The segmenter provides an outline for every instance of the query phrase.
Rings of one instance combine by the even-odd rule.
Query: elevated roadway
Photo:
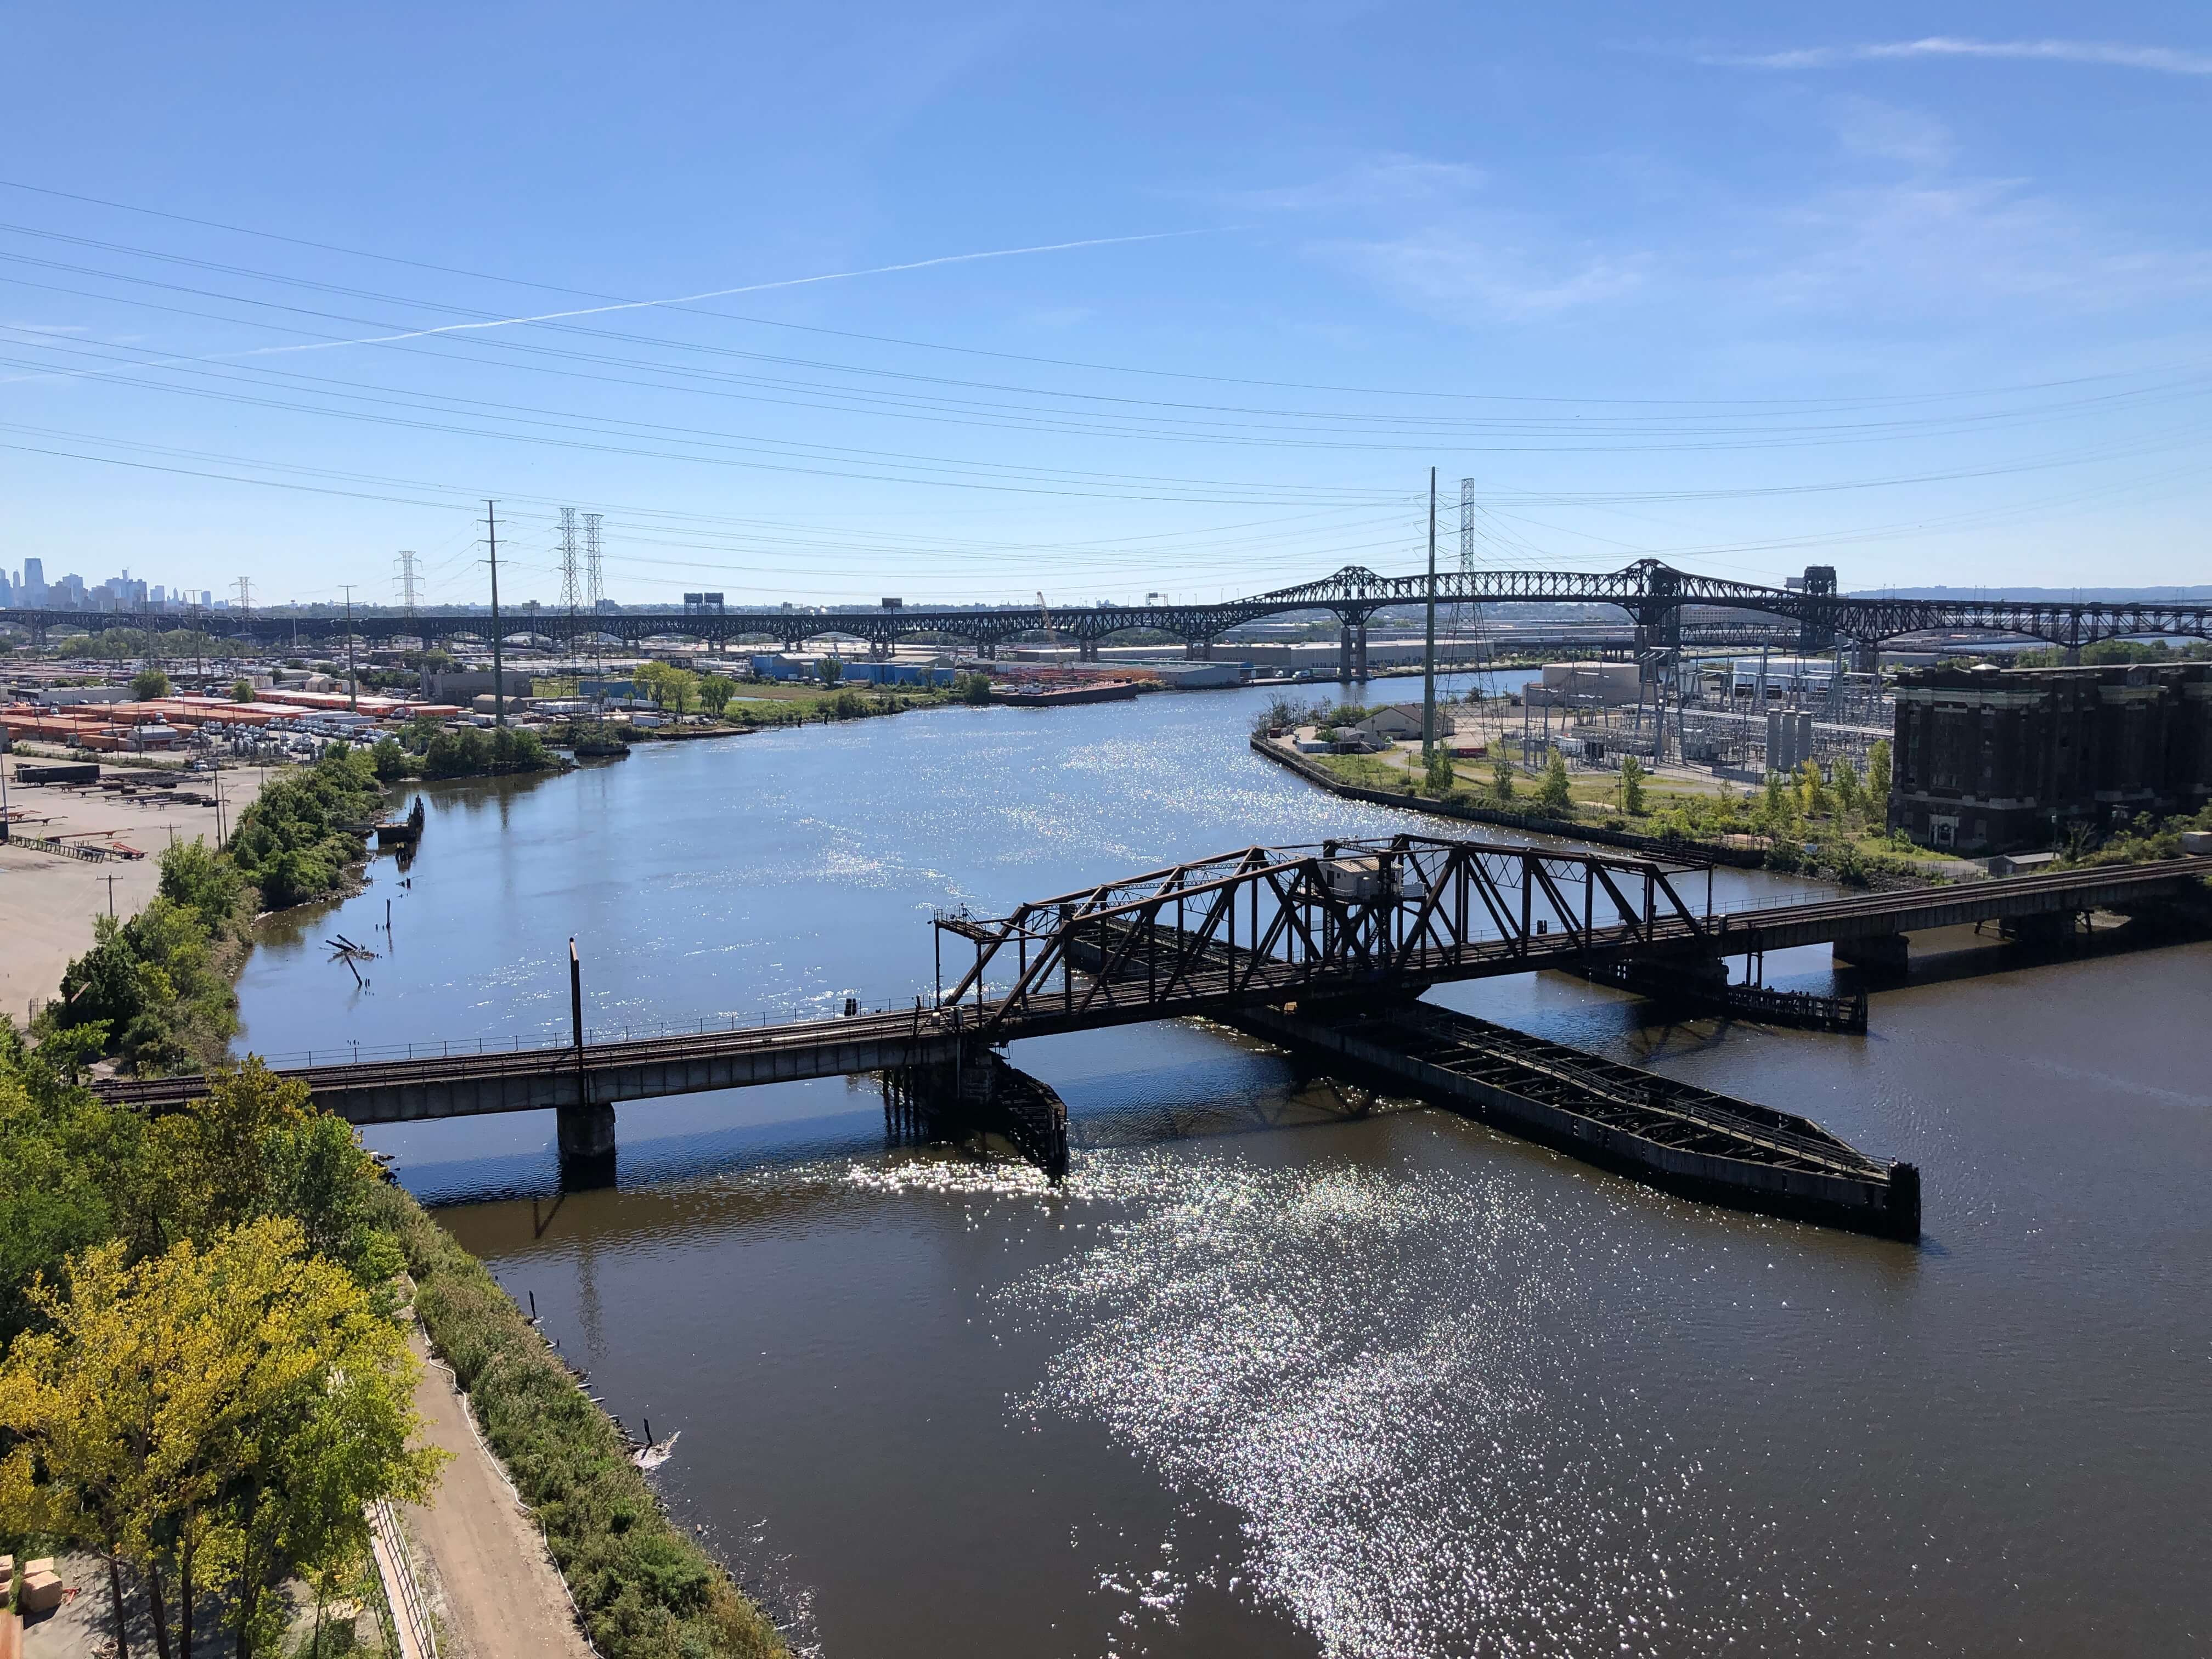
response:
[[[1387,577],[1354,565],[1314,581],[1210,604],[1099,605],[1087,607],[886,606],[871,611],[687,609],[666,611],[557,612],[543,607],[511,609],[496,626],[501,635],[580,643],[592,639],[632,646],[659,638],[720,642],[754,639],[796,647],[831,633],[864,641],[878,651],[912,637],[963,641],[988,657],[1009,640],[1030,635],[1073,640],[1090,657],[1102,641],[1137,629],[1168,634],[1200,654],[1233,628],[1268,617],[1328,611],[1340,623],[1340,670],[1346,678],[1364,678],[1367,626],[1377,611],[1436,601],[1447,605],[1600,605],[1626,613],[1638,646],[1680,646],[1687,611],[1747,613],[1795,628],[1802,648],[1824,651],[1843,641],[1870,653],[1881,641],[1936,630],[1971,630],[2037,640],[2072,651],[2100,640],[2166,634],[2212,638],[2212,605],[2179,603],[2098,604],[1988,599],[1895,599],[1838,594],[1832,568],[1810,568],[1802,588],[1777,588],[1694,574],[1647,558],[1611,573],[1494,570]],[[54,628],[206,629],[268,643],[357,636],[368,641],[490,639],[495,625],[483,611],[434,611],[337,613],[130,612],[18,609],[0,615],[43,643]]]

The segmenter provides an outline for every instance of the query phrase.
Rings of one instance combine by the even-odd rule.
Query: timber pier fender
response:
[[[1728,1097],[1425,1003],[1385,1006],[1336,1005],[1272,1007],[1238,1013],[1229,1022],[1250,1033],[1373,1075],[1504,1130],[1680,1195],[1737,1208],[1907,1241],[1920,1236],[1921,1196],[1917,1166],[1870,1158],[1802,1116]]]
[[[1055,1184],[1066,1177],[1069,1166],[1066,1108],[1050,1085],[1011,1065],[994,1050],[971,1045],[950,1060],[901,1066],[879,1073],[888,1136],[896,1139],[957,1139],[984,1132],[1000,1133]]]

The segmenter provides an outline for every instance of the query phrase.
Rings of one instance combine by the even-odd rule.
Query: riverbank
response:
[[[592,1644],[609,1659],[765,1659],[788,1652],[772,1623],[738,1588],[726,1571],[670,1522],[617,1429],[483,1266],[398,1188],[386,1191],[380,1219],[394,1234],[416,1282],[415,1311],[481,1429],[483,1444],[539,1528]],[[498,1495],[484,1491],[480,1469],[465,1474],[448,1520],[428,1534],[450,1540],[438,1565],[450,1596],[459,1589],[480,1598],[463,1617],[470,1625],[501,1625],[516,1584],[501,1582],[497,1563],[522,1560],[523,1585],[530,1583],[527,1541],[504,1536]],[[541,1595],[507,1624],[514,1635],[548,1623]],[[464,1649],[477,1659],[503,1652],[556,1652],[559,1649],[506,1646]]]
[[[1456,799],[1370,787],[1346,781],[1275,740],[1256,735],[1250,739],[1251,750],[1311,783],[1344,799],[1538,834],[1563,837],[1672,857],[1692,856],[1699,860],[1749,869],[1765,867],[1768,856],[1765,846],[1747,847],[1649,836],[1571,820],[1480,805]]]

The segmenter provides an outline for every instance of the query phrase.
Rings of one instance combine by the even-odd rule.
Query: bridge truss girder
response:
[[[1840,640],[1869,647],[1904,635],[1962,629],[2035,638],[2071,650],[2106,639],[2159,635],[2212,638],[2212,605],[2177,603],[2065,604],[1990,599],[1890,599],[1773,588],[1687,573],[1647,558],[1611,574],[1503,570],[1439,572],[1433,586],[1438,604],[1495,606],[1520,603],[1613,605],[1632,618],[1643,644],[1664,647],[1680,643],[1685,607],[1711,607],[1765,614],[1799,630],[1800,641],[1820,650]],[[1347,635],[1363,631],[1376,611],[1424,603],[1431,590],[1426,575],[1387,577],[1350,565],[1321,580],[1212,605],[1108,605],[1045,611],[1041,606],[836,612],[763,611],[538,614],[511,631],[558,640],[603,635],[632,646],[657,636],[720,644],[750,638],[794,647],[832,633],[863,640],[880,651],[902,640],[930,634],[970,642],[985,655],[1023,634],[1071,639],[1089,649],[1120,632],[1151,629],[1201,647],[1241,623],[1297,612],[1333,612]],[[28,628],[41,644],[52,627],[172,629],[203,625],[260,640],[336,638],[347,625],[341,617],[194,617],[187,614],[15,610],[0,617]],[[365,639],[489,637],[489,619],[481,613],[418,612],[413,617],[355,614],[352,630]]]
[[[995,1042],[1016,1030],[1158,1016],[1165,1008],[1279,1001],[1300,994],[1419,988],[1478,960],[1489,970],[1544,942],[1546,952],[1699,948],[1711,927],[1710,879],[1702,912],[1686,903],[1671,878],[1702,866],[1404,834],[1289,848],[1252,847],[1025,904],[1004,919],[939,916],[939,1007],[959,1012],[977,1035]],[[946,934],[973,945],[974,962],[946,991],[941,969]]]

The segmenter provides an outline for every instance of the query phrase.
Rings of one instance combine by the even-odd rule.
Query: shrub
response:
[[[374,819],[383,800],[370,755],[337,746],[306,771],[272,781],[240,815],[228,851],[242,877],[261,890],[264,903],[272,908],[283,908],[323,896],[337,886],[348,865],[361,854],[362,840],[355,827]]]
[[[1555,750],[1551,756],[1539,786],[1537,799],[1538,804],[1547,813],[1561,814],[1571,810],[1571,783],[1564,757]]]
[[[414,775],[419,769],[417,760],[410,756],[396,738],[387,736],[378,740],[370,751],[376,777],[381,781],[391,782]]]
[[[379,1193],[380,1219],[399,1241],[416,1283],[416,1310],[465,1392],[489,1441],[544,1528],[555,1560],[571,1588],[592,1642],[611,1659],[749,1659],[787,1651],[773,1626],[708,1558],[668,1522],[605,1416],[595,1407],[489,1273],[397,1188]]]

